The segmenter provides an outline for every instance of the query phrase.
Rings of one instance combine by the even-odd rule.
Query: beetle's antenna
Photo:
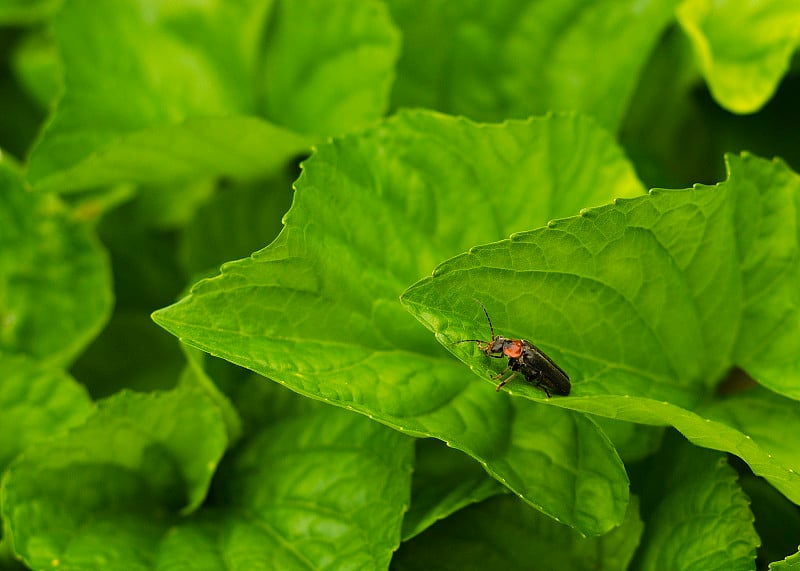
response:
[[[490,327],[490,331],[492,340],[496,339],[495,338],[493,327],[492,323],[487,310],[482,302],[476,298],[473,298],[481,307],[486,317]]]
[[[482,343],[486,343],[486,341],[482,340],[472,339],[468,339],[466,340],[462,340],[451,343],[453,344],[457,344],[467,342],[473,342]]]

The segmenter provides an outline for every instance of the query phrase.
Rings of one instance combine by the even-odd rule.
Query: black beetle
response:
[[[490,327],[491,341],[472,339],[458,341],[455,343],[475,342],[483,353],[492,358],[499,358],[508,357],[508,367],[492,379],[501,379],[495,390],[500,391],[517,373],[521,373],[526,381],[534,384],[545,392],[549,399],[552,392],[564,396],[570,395],[571,384],[567,373],[562,369],[542,351],[532,343],[523,339],[512,339],[494,334],[493,326],[487,310],[480,300],[474,299],[482,308]],[[502,379],[510,370],[511,374]]]

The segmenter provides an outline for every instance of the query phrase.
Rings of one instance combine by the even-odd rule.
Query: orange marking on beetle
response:
[[[510,340],[504,345],[503,350],[504,355],[510,358],[518,358],[522,355],[523,351],[523,345],[521,340],[515,340]]]

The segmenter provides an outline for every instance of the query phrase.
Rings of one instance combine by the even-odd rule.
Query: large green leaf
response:
[[[222,559],[229,562],[230,567],[247,569],[259,564],[266,569],[386,569],[393,551],[399,546],[402,519],[409,502],[414,440],[357,414],[318,404],[312,411],[280,419],[257,433],[222,472],[214,495],[229,508],[227,519],[217,524],[213,544],[222,544]],[[193,569],[183,555],[193,544],[176,542],[162,547],[162,559],[175,550],[177,562],[184,558],[184,566],[175,569]]]
[[[638,502],[633,497],[624,521],[610,533],[598,538],[586,538],[544,517],[516,499],[507,496],[492,499],[466,509],[431,528],[423,534],[402,546],[393,562],[393,567],[398,571],[425,569],[469,571],[495,570],[516,571],[535,569],[568,569],[572,571],[615,571],[627,568],[642,534],[643,525],[638,512]]]
[[[377,0],[306,0],[302,2],[291,0],[274,0],[275,4],[271,26],[264,38],[263,67],[257,81],[259,111],[272,121],[298,132],[316,135],[328,135],[348,132],[381,116],[386,108],[400,46],[400,37],[391,20],[384,2]]]
[[[645,531],[634,569],[653,571],[680,571],[697,570],[744,571],[753,569],[759,539],[753,527],[753,516],[749,508],[749,500],[737,483],[736,474],[721,454],[695,447],[673,438],[659,456],[649,465],[646,492],[655,503],[650,513],[645,515]]]
[[[92,410],[91,402],[84,388],[61,370],[42,366],[29,358],[21,355],[0,354],[0,436],[0,474],[15,456],[33,444],[81,422]]]
[[[154,320],[188,343],[269,377],[305,395],[350,408],[410,434],[438,438],[478,459],[492,475],[542,510],[590,534],[602,533],[623,519],[628,483],[620,462],[605,436],[585,417],[498,394],[482,383],[470,382],[468,373],[452,359],[404,312],[397,298],[407,284],[424,275],[437,258],[448,257],[472,244],[492,240],[603,201],[616,194],[636,195],[642,188],[611,138],[591,121],[577,116],[558,116],[500,125],[478,125],[459,119],[419,112],[404,114],[371,131],[325,144],[306,162],[284,230],[272,245],[247,259],[224,265],[221,276],[198,283],[188,298],[154,314]]]
[[[650,195],[583,212],[582,216],[551,223],[548,227],[469,251],[438,266],[433,277],[423,280],[404,293],[405,304],[457,356],[489,381],[490,362],[469,345],[449,345],[454,340],[474,337],[486,329],[471,296],[482,298],[492,313],[498,334],[527,338],[540,345],[573,377],[573,392],[569,398],[549,399],[547,404],[645,424],[672,424],[698,445],[736,453],[795,502],[800,501],[800,441],[789,439],[779,443],[736,429],[736,425],[697,408],[723,374],[736,363],[773,390],[796,400],[800,398],[800,318],[797,211],[800,198],[800,177],[779,161],[770,162],[747,155],[729,158],[729,180],[714,187],[699,186],[685,191],[653,191]],[[774,422],[796,422],[791,410],[798,403],[779,398],[781,414]],[[520,382],[509,392],[542,401],[542,392]]]
[[[654,45],[671,19],[676,0],[641,2],[633,0],[572,0],[556,2],[539,0],[495,0],[489,5],[480,0],[389,0],[390,9],[404,35],[403,55],[398,64],[398,76],[393,95],[393,106],[398,107],[422,106],[486,121],[521,118],[554,110],[577,111],[592,115],[609,128],[616,129],[624,115],[641,69]]]
[[[110,313],[112,301],[109,262],[90,225],[80,219],[55,196],[40,196],[25,190],[15,169],[0,159],[0,349],[9,352],[25,353],[48,363],[65,364],[72,360],[99,331]]]
[[[800,42],[800,4],[794,0],[764,0],[757,2],[746,0],[684,0],[677,10],[678,19],[691,40],[712,94],[721,105],[735,113],[751,113],[760,109],[772,96],[789,67],[791,57]]]
[[[199,506],[227,443],[224,424],[218,408],[198,390],[182,390],[157,394],[121,393],[99,403],[96,413],[65,435],[29,449],[13,463],[3,481],[1,502],[3,515],[9,525],[14,550],[33,568],[69,567],[79,569],[107,569],[108,560],[117,560],[127,566],[116,565],[115,569],[140,569],[152,552],[152,546],[180,508],[187,512]]]
[[[194,2],[189,0],[165,3],[148,0],[123,0],[99,3],[92,0],[66,0],[54,21],[55,35],[64,69],[64,95],[29,160],[28,178],[38,188],[58,190],[78,189],[123,181],[164,182],[222,174],[243,178],[273,171],[295,155],[306,150],[317,137],[353,129],[380,116],[386,106],[398,38],[384,7],[373,1],[322,2],[304,3],[302,14],[293,2],[263,0]],[[346,32],[338,25],[349,21]]]
[[[316,406],[313,411],[280,420],[257,432],[252,440],[238,452],[218,481],[217,494],[229,507],[205,510],[197,517],[170,530],[159,546],[155,569],[168,569],[172,571],[278,569],[285,570],[386,569],[392,553],[399,544],[403,512],[408,503],[413,440],[357,415],[325,406]]]

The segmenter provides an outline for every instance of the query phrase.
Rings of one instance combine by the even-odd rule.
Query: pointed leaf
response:
[[[798,243],[794,223],[800,199],[800,177],[779,161],[769,162],[748,155],[729,158],[730,179],[716,187],[701,187],[683,191],[653,191],[651,195],[583,212],[582,216],[551,223],[548,227],[471,250],[440,265],[432,276],[411,287],[402,297],[408,308],[440,338],[441,342],[485,378],[491,374],[489,359],[469,345],[450,345],[456,339],[474,338],[481,311],[463,292],[483,298],[492,313],[497,333],[536,342],[572,376],[573,390],[569,398],[550,399],[546,403],[603,416],[654,425],[672,424],[696,444],[737,454],[793,501],[800,502],[800,456],[778,454],[772,443],[693,411],[725,371],[740,363],[763,384],[794,399],[800,398],[800,323]],[[509,391],[539,401],[543,393],[530,385],[519,383]],[[776,422],[794,422],[789,401]],[[781,446],[796,447],[794,440]]]
[[[322,145],[306,164],[282,233],[272,245],[247,259],[224,265],[222,276],[198,283],[187,299],[154,314],[154,320],[189,344],[268,376],[300,393],[358,411],[410,434],[438,438],[484,462],[489,472],[540,509],[591,534],[603,533],[622,520],[627,500],[627,480],[615,451],[593,422],[581,416],[508,398],[482,383],[474,382],[403,310],[396,298],[407,284],[421,276],[437,257],[447,256],[474,243],[494,239],[573,211],[583,204],[601,202],[615,193],[636,194],[641,186],[609,136],[583,117],[563,116],[488,126],[426,113],[405,113],[377,129]],[[544,473],[556,466],[561,477],[552,479]]]

